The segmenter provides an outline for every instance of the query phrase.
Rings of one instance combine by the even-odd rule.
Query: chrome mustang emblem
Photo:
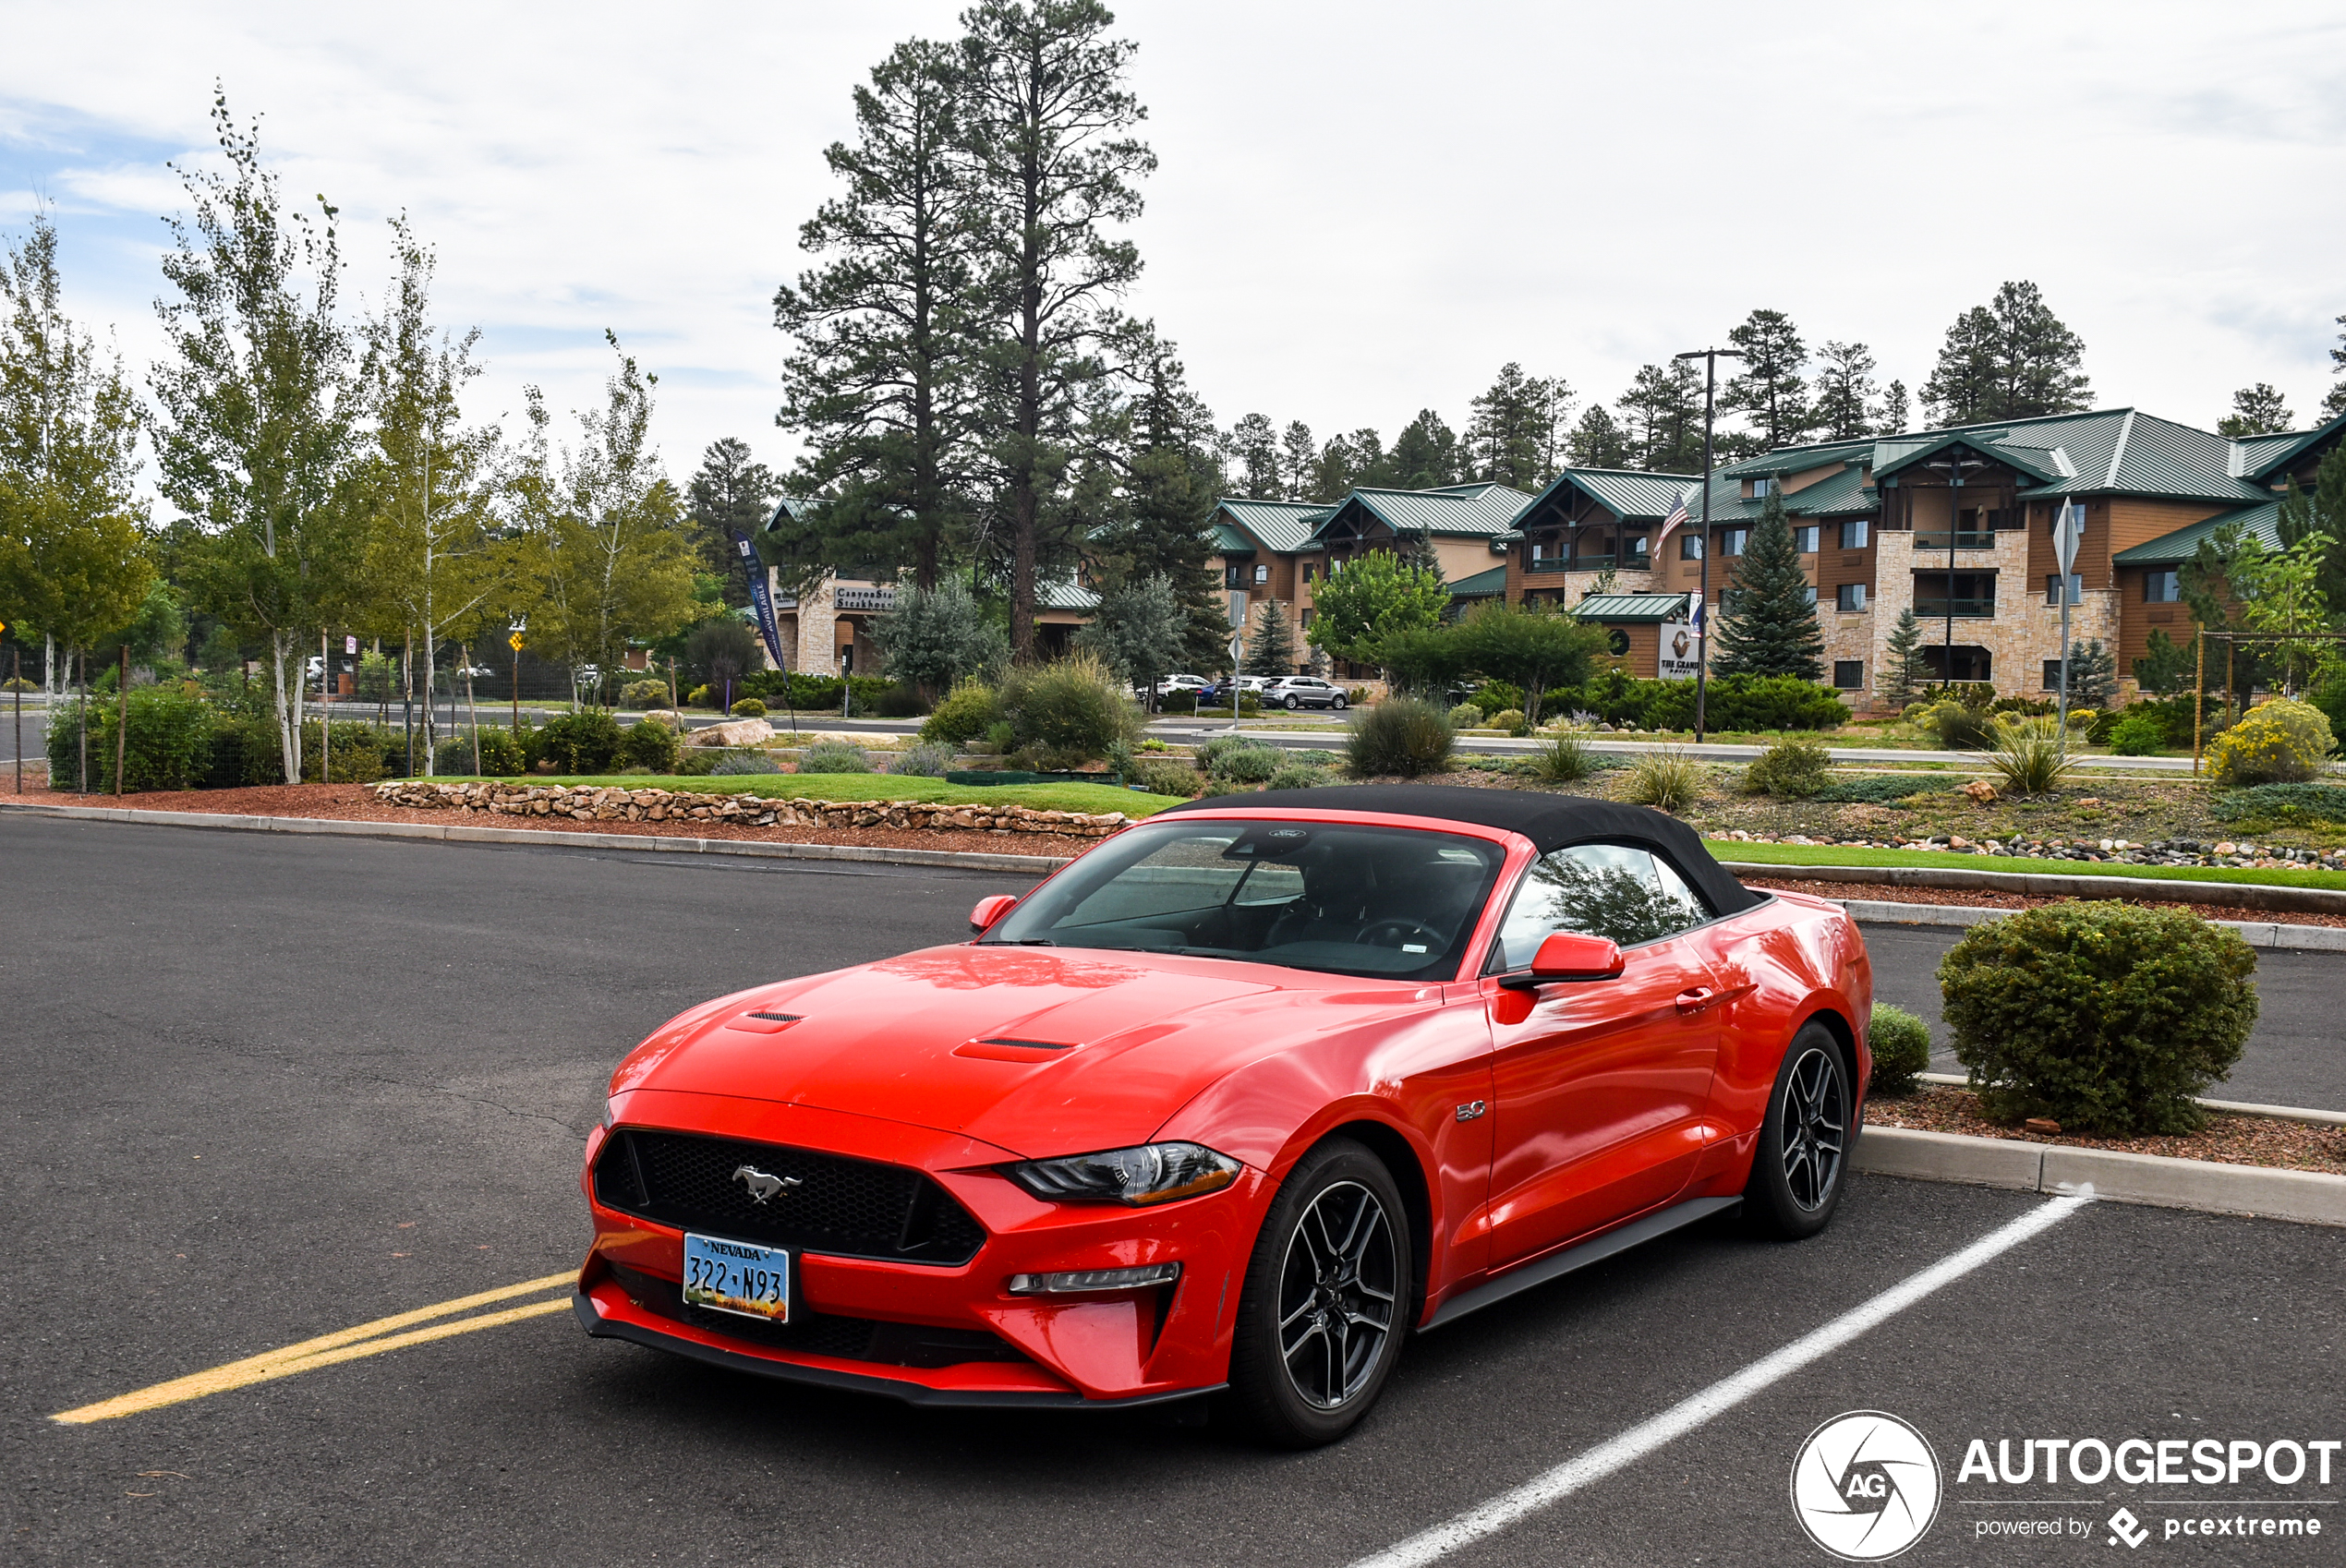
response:
[[[729,1179],[743,1182],[755,1204],[764,1205],[770,1199],[802,1184],[801,1178],[780,1176],[761,1171],[752,1165],[744,1164],[736,1167]]]

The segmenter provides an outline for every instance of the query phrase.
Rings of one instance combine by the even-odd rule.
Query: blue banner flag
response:
[[[777,669],[789,669],[784,655],[766,569],[747,535],[737,527],[730,531],[739,561],[744,573],[762,638]]]

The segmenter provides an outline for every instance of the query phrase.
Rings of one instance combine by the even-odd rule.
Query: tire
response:
[[[1385,1165],[1359,1143],[1337,1138],[1312,1149],[1290,1172],[1271,1207],[1248,1265],[1233,1334],[1229,1405],[1240,1422],[1267,1443],[1292,1449],[1316,1448],[1345,1436],[1374,1404],[1398,1358],[1414,1287],[1408,1222],[1400,1193]]]
[[[1340,711],[1346,709],[1348,706],[1348,699],[1342,694],[1338,694],[1332,699],[1330,706],[1335,710]]]
[[[1284,707],[1290,711],[1296,710],[1301,706],[1300,697],[1290,693],[1284,699]]]
[[[1810,1022],[1796,1032],[1786,1050],[1772,1089],[1745,1194],[1744,1215],[1751,1229],[1782,1239],[1801,1239],[1820,1232],[1831,1220],[1846,1188],[1849,1157],[1856,1132],[1849,1115],[1854,1103],[1846,1064],[1837,1041],[1821,1023]]]

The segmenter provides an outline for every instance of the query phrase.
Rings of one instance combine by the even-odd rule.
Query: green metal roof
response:
[[[1580,620],[1614,622],[1662,622],[1683,619],[1687,606],[1688,595],[1681,594],[1625,594],[1588,595],[1571,608],[1569,613]]]
[[[1038,609],[1090,612],[1097,609],[1100,598],[1096,593],[1071,581],[1038,582],[1035,585],[1035,604]]]
[[[2251,438],[2233,443],[2243,450],[2244,461],[2237,470],[2253,482],[2269,484],[2273,476],[2312,448],[2346,431],[2346,413],[2313,429],[2286,436]]]
[[[2280,548],[2278,522],[2280,501],[2276,500],[2219,514],[2116,553],[2112,563],[2122,566],[2170,566],[2182,564],[2195,557],[2200,544],[2228,525],[2255,537],[2273,549]]]
[[[1288,554],[1309,549],[1316,527],[1334,509],[1322,503],[1223,497],[1216,503],[1216,523],[1224,526],[1234,525],[1272,552]]]
[[[1860,440],[1840,440],[1826,443],[1781,448],[1718,468],[1715,472],[1737,478],[1796,473],[1854,457],[1872,461],[1877,444],[1871,437]]]
[[[1211,526],[1211,535],[1215,550],[1224,555],[1252,555],[1257,552],[1255,543],[1248,535],[1226,523],[1219,521],[1217,517]]]
[[[1425,491],[1358,488],[1329,512],[1315,528],[1314,537],[1324,535],[1329,522],[1357,504],[1397,532],[1486,537],[1504,532],[1534,498],[1523,492],[1491,481]]]
[[[1448,593],[1454,598],[1494,597],[1505,593],[1506,567],[1503,564],[1447,585]]]
[[[1668,515],[1682,492],[1692,501],[1699,500],[1700,476],[1626,470],[1576,468],[1564,471],[1535,501],[1543,501],[1566,487],[1580,491],[1621,521],[1659,520]]]

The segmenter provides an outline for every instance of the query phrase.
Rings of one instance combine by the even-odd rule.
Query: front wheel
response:
[[[1830,1222],[1846,1186],[1848,1151],[1853,1133],[1848,1069],[1837,1041],[1822,1024],[1811,1022],[1798,1031],[1786,1051],[1772,1092],[1745,1195],[1745,1216],[1760,1233],[1792,1240],[1816,1235]]]
[[[1298,709],[1300,706],[1300,700],[1297,695],[1290,694],[1284,698],[1284,706],[1288,710],[1292,711]]]
[[[1349,1430],[1374,1403],[1398,1357],[1413,1277],[1406,1214],[1397,1188],[1385,1165],[1357,1142],[1336,1139],[1309,1152],[1289,1175],[1271,1207],[1249,1263],[1234,1331],[1230,1387],[1236,1410],[1263,1439],[1280,1446],[1301,1449],[1331,1443]]]
[[[1333,709],[1340,711],[1345,709],[1348,706],[1348,700],[1344,695],[1338,694],[1332,699],[1331,706]]]

